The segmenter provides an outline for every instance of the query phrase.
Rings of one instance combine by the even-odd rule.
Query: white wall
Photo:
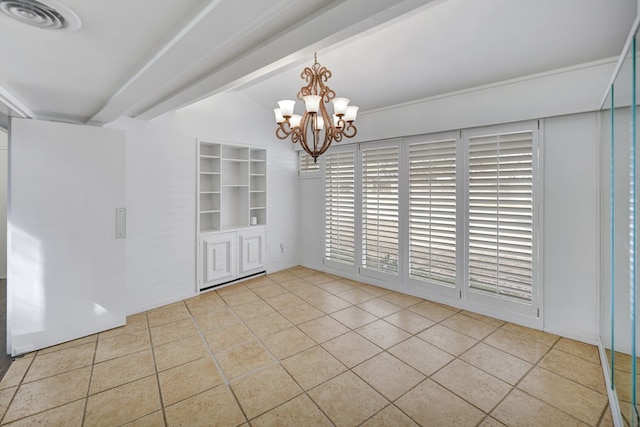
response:
[[[324,192],[321,178],[304,178],[299,180],[299,185],[298,192],[299,202],[297,214],[300,219],[298,234],[299,262],[304,265],[311,268],[322,270],[323,266],[322,262],[324,254],[324,236],[323,232],[324,226]]]
[[[127,130],[127,313],[134,313],[193,296],[196,292],[196,138],[227,143],[267,147],[268,163],[267,179],[268,209],[267,263],[269,272],[297,265],[296,230],[297,182],[296,155],[288,143],[275,139],[275,126],[271,121],[272,112],[265,110],[241,94],[232,93],[221,95],[178,112],[166,114],[150,122],[122,118],[111,126]],[[285,248],[284,254],[280,249],[281,242]]]
[[[597,112],[577,115],[549,118],[544,121],[543,192],[543,266],[544,328],[549,332],[595,343],[599,333],[599,191],[599,140]]]
[[[0,278],[6,278],[7,274],[7,230],[6,226],[7,222],[7,206],[8,172],[8,135],[4,129],[0,129]]]
[[[609,61],[603,61],[555,71],[441,96],[406,105],[358,115],[358,134],[354,141],[366,141],[480,126],[571,114],[598,110],[605,90],[615,67],[615,58]]]

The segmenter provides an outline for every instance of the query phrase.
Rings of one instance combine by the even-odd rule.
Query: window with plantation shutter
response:
[[[532,299],[533,209],[533,131],[522,131],[469,137],[468,154],[468,273],[470,289],[531,304]]]
[[[399,274],[399,180],[399,146],[387,146],[363,145],[361,150],[362,172],[362,267],[367,270],[395,275]]]
[[[346,151],[331,151],[324,155],[325,175],[324,183],[325,197],[325,260],[353,266],[355,261],[355,216],[354,212],[355,206],[355,182],[354,169],[355,155],[353,149]]]
[[[320,176],[320,165],[319,161],[315,163],[312,156],[303,151],[298,151],[298,175],[301,177],[316,177]]]
[[[409,179],[409,278],[452,287],[456,285],[456,139],[444,139],[411,144],[408,149]]]

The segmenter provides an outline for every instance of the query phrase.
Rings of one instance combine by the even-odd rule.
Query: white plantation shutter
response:
[[[355,188],[354,167],[355,157],[354,150],[348,151],[338,151],[325,153],[325,183],[325,260],[351,265],[354,265],[355,259],[354,251],[355,245],[355,224],[354,220],[355,198]]]
[[[316,177],[320,175],[320,159],[316,164],[312,156],[303,151],[299,151],[298,154],[299,158],[298,167],[298,175],[301,177]]]
[[[532,233],[533,211],[533,131],[511,133],[469,137],[468,196],[468,268],[470,289],[531,303],[532,297],[532,269],[533,239]]]
[[[362,267],[367,270],[398,275],[399,256],[399,223],[398,219],[399,203],[399,149],[398,145],[382,147],[374,146],[368,148],[365,144],[361,151],[362,163]]]
[[[409,148],[409,277],[415,279],[452,287],[456,284],[456,139],[447,139],[413,144]]]

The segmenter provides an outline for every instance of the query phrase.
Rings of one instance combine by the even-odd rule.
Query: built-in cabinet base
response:
[[[261,273],[266,272],[266,231],[264,226],[256,226],[229,232],[212,233],[204,234],[200,237],[199,254],[200,264],[199,269],[198,290],[203,290],[228,283]]]

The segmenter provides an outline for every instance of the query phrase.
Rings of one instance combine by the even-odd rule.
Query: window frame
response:
[[[359,267],[360,273],[365,276],[376,279],[389,280],[399,280],[402,276],[402,268],[404,260],[403,248],[401,244],[402,233],[404,222],[402,218],[402,214],[404,194],[402,174],[404,159],[402,140],[395,139],[389,140],[363,143],[359,145],[358,154],[359,167],[357,171],[359,176],[358,185],[360,198],[357,204],[362,208],[364,205],[364,169],[363,151],[368,150],[377,150],[389,148],[396,149],[398,166],[397,171],[397,196],[398,200],[397,219],[398,228],[397,233],[398,248],[397,253],[397,273],[395,274],[380,271],[380,270],[368,268],[363,264],[364,240],[364,225],[361,219],[365,216],[362,210],[357,217],[361,222],[355,226],[360,230],[360,240],[358,246],[360,248]]]
[[[404,213],[402,222],[406,224],[403,236],[405,243],[402,247],[405,251],[403,270],[403,279],[409,289],[415,292],[428,292],[432,294],[459,299],[461,295],[461,279],[464,273],[464,261],[463,253],[460,249],[460,239],[464,236],[463,215],[463,200],[461,196],[464,190],[463,186],[464,166],[460,165],[460,156],[462,152],[460,144],[460,131],[449,131],[422,135],[406,138],[404,142],[405,154],[403,180],[402,186],[405,191]],[[455,175],[456,183],[455,189],[456,193],[456,278],[454,286],[445,286],[432,280],[418,280],[410,277],[410,226],[411,220],[410,155],[411,146],[428,142],[450,140],[455,140],[456,171]]]
[[[541,216],[542,208],[541,179],[542,170],[540,166],[541,150],[541,137],[540,120],[489,126],[462,130],[462,145],[464,146],[465,182],[464,208],[465,228],[464,256],[465,262],[464,280],[462,288],[462,294],[465,301],[472,307],[497,309],[501,313],[508,313],[537,319],[541,322],[542,282],[540,273],[542,269],[541,242],[542,228]],[[473,290],[469,285],[469,186],[465,183],[469,183],[469,139],[475,137],[493,134],[507,134],[531,131],[532,137],[532,228],[531,236],[532,252],[532,265],[531,269],[532,291],[530,304],[512,299],[486,294]]]
[[[323,221],[324,225],[322,229],[322,261],[324,265],[337,271],[341,271],[347,273],[357,273],[359,266],[359,262],[360,252],[358,243],[361,239],[359,234],[358,219],[361,209],[359,203],[358,175],[359,165],[357,147],[354,143],[350,145],[342,145],[338,147],[333,147],[322,156],[321,169],[323,202]],[[326,166],[328,157],[336,153],[350,152],[354,160],[353,176],[354,196],[354,251],[353,255],[355,263],[351,264],[337,261],[327,257],[327,250],[326,252],[327,241],[326,224],[328,223],[326,202],[327,200]]]

